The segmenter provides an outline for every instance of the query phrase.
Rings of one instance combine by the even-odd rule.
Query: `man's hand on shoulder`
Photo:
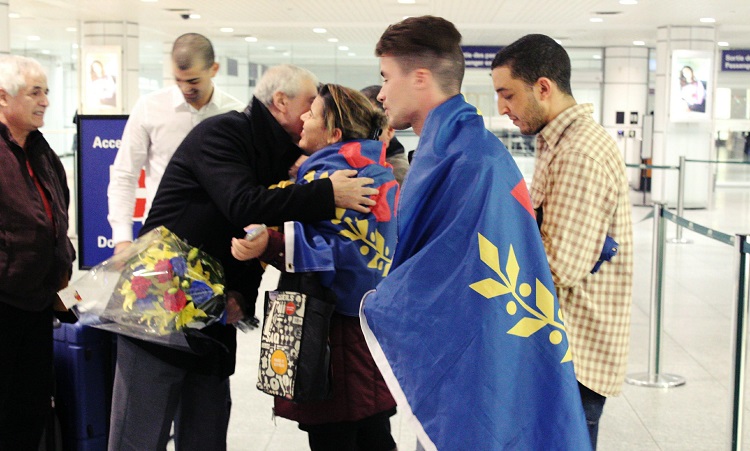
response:
[[[349,169],[350,170],[339,170],[333,173],[330,177],[333,186],[335,203],[337,207],[354,210],[363,213],[370,213],[370,207],[377,203],[369,197],[378,194],[378,190],[370,187],[365,186],[374,184],[373,178],[363,177],[355,177],[358,171]]]

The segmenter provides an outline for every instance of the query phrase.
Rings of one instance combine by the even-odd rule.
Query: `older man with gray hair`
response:
[[[302,129],[301,115],[309,110],[317,91],[317,79],[311,72],[295,66],[285,65],[270,68],[259,81],[255,95],[244,112],[231,112],[205,119],[192,130],[178,148],[167,167],[141,234],[163,225],[193,245],[200,248],[220,261],[225,271],[226,281],[228,324],[252,314],[263,270],[257,260],[242,263],[231,256],[231,239],[244,237],[244,225],[256,223],[280,225],[287,221],[313,222],[334,218],[336,207],[367,212],[375,202],[368,197],[379,191],[364,186],[374,182],[368,178],[351,178],[357,171],[337,171],[330,178],[280,189],[267,189],[272,185],[287,178],[288,169],[302,153],[297,146]],[[109,448],[113,450],[141,450],[164,449],[169,438],[170,426],[173,420],[176,450],[224,450],[231,404],[229,378],[235,368],[236,339],[234,327],[211,325],[202,330],[218,344],[198,355],[120,336],[118,341]]]
[[[52,311],[57,291],[67,285],[76,253],[68,237],[68,207],[70,199],[66,176],[62,163],[38,129],[44,125],[44,113],[49,104],[47,78],[41,65],[36,60],[20,56],[0,56],[0,190],[0,304],[0,431],[0,450],[38,450],[51,405],[53,356]]]

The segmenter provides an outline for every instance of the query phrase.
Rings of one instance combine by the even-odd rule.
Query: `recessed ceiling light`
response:
[[[336,38],[328,38],[327,41],[331,43],[336,43],[340,41]]]
[[[728,47],[729,45],[729,43],[725,41],[720,41],[716,43],[718,44],[717,45],[721,47]]]
[[[593,23],[599,23],[603,22],[603,19],[599,17],[593,17],[588,20]]]
[[[73,49],[78,49],[79,47],[80,46],[76,43],[73,43],[72,46]]]
[[[8,17],[11,19],[16,19],[21,17],[22,16],[18,13],[8,13]]]
[[[65,31],[70,32],[76,32],[77,30],[77,28],[75,27],[69,27],[65,28]]]
[[[327,32],[328,31],[324,28],[316,27],[318,28],[313,28],[313,32],[318,34],[322,34]]]
[[[638,4],[638,1],[636,0],[619,0],[619,4],[626,5],[633,5]]]
[[[558,45],[562,45],[562,41],[559,39],[554,39],[553,37],[553,39]]]
[[[243,39],[247,42],[257,42],[258,40],[258,38],[253,36],[248,36]]]
[[[599,54],[594,54],[596,55],[592,55],[592,58],[597,60],[601,60],[602,58],[603,57]]]
[[[717,19],[709,17],[703,17],[705,18],[700,18],[700,22],[703,23],[715,23]]]
[[[41,40],[40,36],[32,35],[30,36],[29,36],[26,38],[30,41],[39,41]]]
[[[224,27],[220,28],[220,31],[226,33],[230,33],[234,31],[234,29],[230,27]]]
[[[348,56],[356,56],[356,53],[354,52],[350,52],[349,51]]]
[[[190,15],[189,13],[189,18],[192,19],[200,19],[201,17],[201,15],[196,13],[191,13]]]
[[[283,56],[290,56],[290,52],[289,51],[285,51],[283,54]]]
[[[275,50],[275,46],[267,46],[266,49],[269,50]]]
[[[645,44],[645,42],[640,40],[635,40],[634,42],[633,40],[633,45],[640,46],[644,46]]]
[[[346,46],[343,45],[338,47],[338,50],[344,51],[348,51],[350,47]]]
[[[44,49],[41,52],[42,54],[46,54],[47,55],[51,53],[50,50]]]

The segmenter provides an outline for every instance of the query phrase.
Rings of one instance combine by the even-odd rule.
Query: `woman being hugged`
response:
[[[361,450],[384,451],[395,449],[396,445],[390,433],[390,417],[394,414],[396,405],[367,347],[358,318],[360,302],[364,294],[375,287],[388,274],[396,242],[395,214],[399,191],[392,169],[385,159],[385,146],[376,139],[387,123],[383,113],[374,109],[367,98],[356,90],[333,84],[322,85],[309,111],[302,115],[304,125],[299,146],[310,156],[298,170],[296,184],[304,184],[329,175],[339,169],[355,169],[359,175],[375,179],[374,187],[378,189],[377,202],[368,213],[337,209],[336,219],[310,224],[286,222],[283,233],[267,230],[251,241],[240,239],[232,239],[232,255],[241,260],[258,258],[274,265],[282,271],[280,286],[289,273],[315,272],[321,285],[335,296],[336,308],[331,320],[330,337],[333,397],[327,400],[296,403],[279,397],[275,397],[275,414],[299,422],[300,429],[307,431],[311,450]],[[287,255],[286,249],[295,249]]]

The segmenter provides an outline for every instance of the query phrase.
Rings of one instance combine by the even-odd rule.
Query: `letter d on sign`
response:
[[[113,239],[108,239],[104,236],[97,236],[97,247],[100,248],[114,248],[114,244],[112,240]]]

